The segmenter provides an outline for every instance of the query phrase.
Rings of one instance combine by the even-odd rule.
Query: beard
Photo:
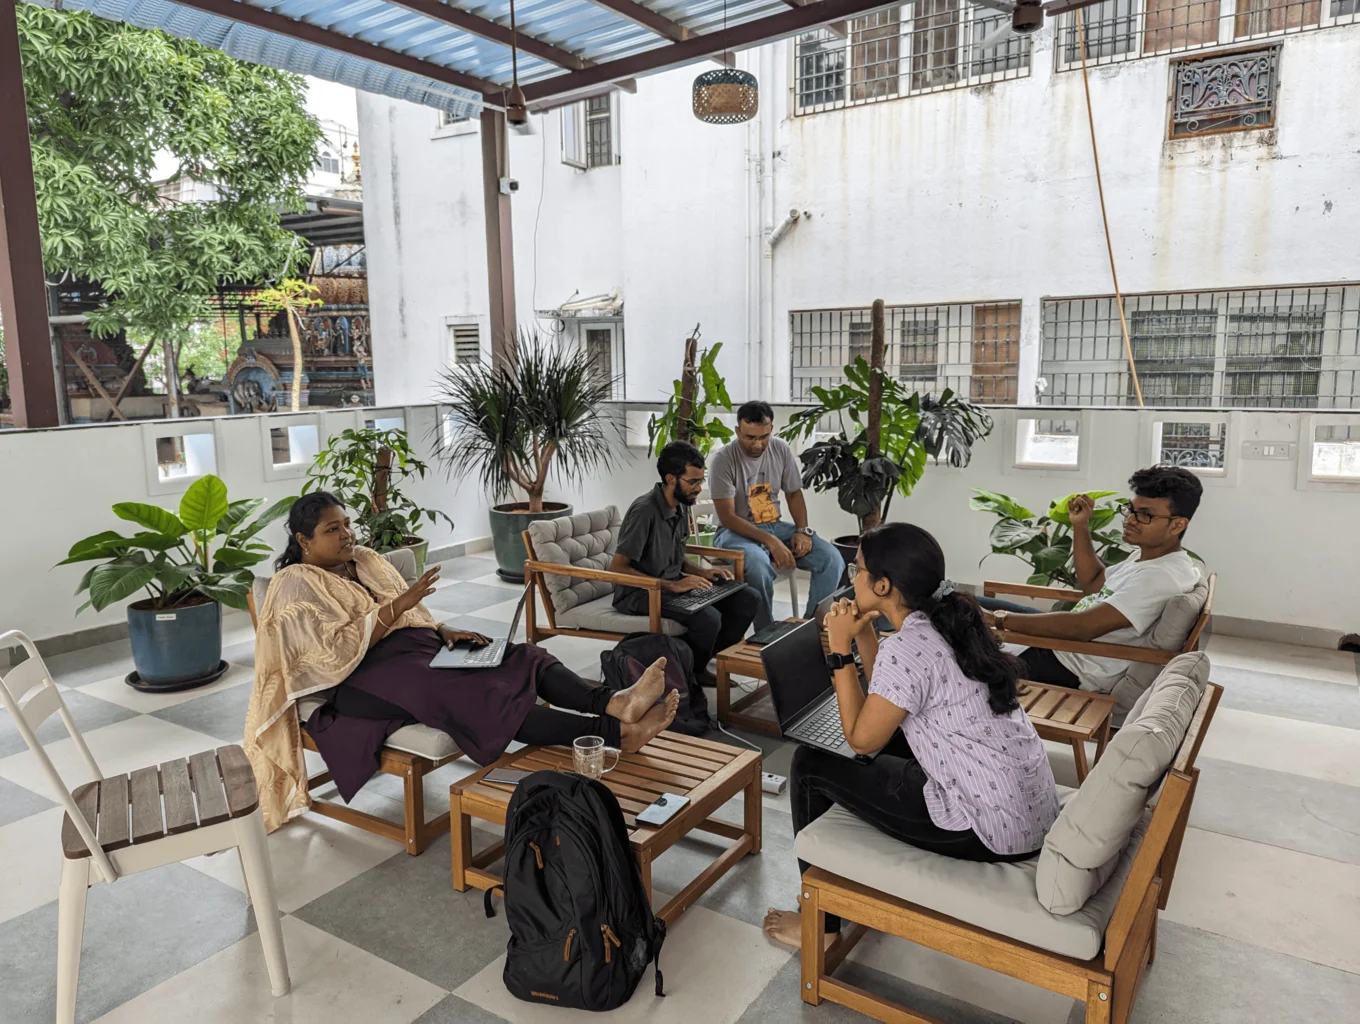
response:
[[[677,487],[675,490],[674,495],[678,503],[687,507],[693,507],[696,503],[698,499],[698,494],[688,495]]]

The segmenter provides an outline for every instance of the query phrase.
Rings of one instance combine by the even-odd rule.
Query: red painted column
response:
[[[43,427],[59,425],[59,411],[37,211],[29,134],[19,50],[15,0],[0,0],[0,313],[3,317],[6,359],[15,427]]]

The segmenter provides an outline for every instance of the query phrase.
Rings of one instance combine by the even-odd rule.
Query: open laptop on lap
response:
[[[474,647],[461,642],[452,649],[446,648],[440,650],[431,661],[430,668],[460,668],[465,669],[498,667],[504,659],[508,645],[516,634],[524,603],[529,594],[527,588],[517,605],[506,638],[493,638],[491,643],[483,647]]]
[[[761,656],[782,736],[798,743],[849,758],[857,757],[845,739],[830,670],[826,664],[818,621],[810,620],[796,626],[783,636],[761,648]]]

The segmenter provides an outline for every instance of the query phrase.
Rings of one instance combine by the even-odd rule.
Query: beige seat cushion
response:
[[[1179,749],[1208,680],[1209,662],[1205,653],[1181,654],[1165,667],[1140,704],[1136,718],[1132,714],[1048,832],[1039,859],[1036,881],[1039,903],[1059,916],[1079,912],[1090,896],[1102,887],[1114,869],[1131,831],[1146,809],[1150,791],[1157,786]]]
[[[537,561],[607,571],[615,551],[622,520],[617,507],[609,506],[602,509],[549,520],[540,520],[529,524],[527,529]],[[546,575],[545,582],[559,624],[563,613],[607,595],[612,595],[614,587],[610,582]]]
[[[1106,885],[1079,912],[1064,916],[1052,914],[1038,902],[1035,884],[1036,858],[1013,863],[982,863],[959,860],[918,849],[888,836],[838,805],[798,834],[795,845],[798,858],[854,882],[977,927],[1063,955],[1086,960],[1097,955],[1103,945],[1103,935],[1147,824],[1145,818]],[[1074,791],[1059,788],[1060,803],[1069,799]]]
[[[1203,575],[1193,591],[1171,598],[1150,632],[1150,647],[1167,651],[1178,651],[1183,647],[1208,599],[1209,586],[1207,576]],[[1112,721],[1116,726],[1121,725],[1138,698],[1146,692],[1160,673],[1161,665],[1130,662],[1122,677],[1117,681],[1110,691],[1118,700]]]
[[[571,629],[583,629],[624,634],[635,632],[648,632],[650,619],[645,615],[632,615],[618,611],[613,606],[613,598],[610,594],[556,614],[556,624],[560,627]],[[661,621],[661,632],[666,635],[677,636],[685,633],[685,628],[679,623],[664,617]]]
[[[441,731],[418,723],[400,728],[387,739],[385,746],[391,748],[436,760],[456,753],[458,749],[452,737]],[[301,698],[297,703],[299,720],[305,723],[317,709],[325,703],[325,699],[315,696]]]

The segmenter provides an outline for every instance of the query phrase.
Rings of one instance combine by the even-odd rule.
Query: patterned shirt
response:
[[[1022,708],[997,716],[988,705],[986,685],[964,676],[951,649],[923,613],[910,614],[899,632],[882,640],[869,689],[908,713],[901,728],[928,779],[923,793],[932,822],[942,829],[962,831],[971,827],[989,850],[1005,856],[1037,851],[1059,812],[1053,776],[1043,744]]]

